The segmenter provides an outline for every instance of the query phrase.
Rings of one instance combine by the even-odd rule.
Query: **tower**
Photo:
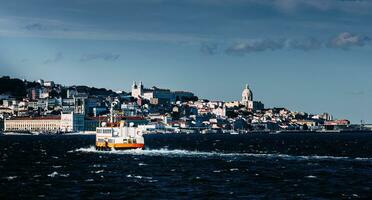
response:
[[[132,85],[132,97],[137,98],[140,96],[142,96],[143,92],[143,85],[141,80],[139,83],[139,84],[138,86],[135,80]]]

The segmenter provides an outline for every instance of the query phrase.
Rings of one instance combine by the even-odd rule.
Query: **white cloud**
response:
[[[269,38],[265,39],[244,41],[236,42],[227,48],[225,52],[230,55],[243,55],[254,52],[275,51],[275,50],[288,49],[301,50],[305,51],[316,50],[324,48],[341,49],[347,50],[356,47],[360,47],[372,44],[371,42],[371,38],[367,36],[354,34],[347,32],[343,32],[327,40],[323,40],[312,37],[306,38],[293,39],[289,38],[285,39],[271,39]]]
[[[242,42],[238,42],[234,44],[227,49],[226,48],[226,53],[229,54],[243,55],[247,53],[256,52],[268,51],[269,50],[273,51],[281,49],[285,47],[285,40],[281,39],[276,40],[268,39],[264,39],[262,40],[255,40]]]
[[[339,48],[344,49],[346,50],[356,46],[364,46],[368,44],[371,40],[368,36],[359,35],[353,34],[349,32],[343,32],[334,37],[330,39],[327,45],[328,47],[333,48]]]
[[[147,32],[126,31],[116,30],[107,30],[99,27],[84,25],[49,19],[45,20],[36,18],[9,17],[11,18],[0,18],[0,36],[13,37],[47,38],[58,39],[70,39],[93,40],[102,40],[125,41],[129,40],[132,41],[154,41],[176,43],[187,43],[200,44],[200,42],[210,40],[207,36],[192,34],[169,33]]]

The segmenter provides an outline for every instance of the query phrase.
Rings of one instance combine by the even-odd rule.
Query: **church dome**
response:
[[[242,93],[242,100],[243,102],[248,101],[253,101],[253,94],[248,85],[249,84],[247,84],[244,89]]]

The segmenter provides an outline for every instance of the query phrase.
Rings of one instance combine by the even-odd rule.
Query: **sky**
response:
[[[84,85],[129,91],[133,80],[142,81],[147,87],[155,86],[177,90],[192,91],[201,98],[226,101],[239,100],[245,84],[249,84],[253,91],[255,100],[260,100],[268,107],[286,107],[294,111],[304,111],[310,113],[330,112],[336,118],[346,118],[355,123],[366,122],[372,124],[372,1],[364,0],[172,0],[0,0],[0,74],[30,80],[44,79],[67,85]]]

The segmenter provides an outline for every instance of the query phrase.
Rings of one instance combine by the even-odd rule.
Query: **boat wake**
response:
[[[163,149],[142,149],[120,150],[102,151],[96,150],[94,146],[84,148],[80,148],[69,152],[71,153],[75,152],[90,153],[109,154],[126,155],[160,156],[177,157],[222,157],[220,158],[228,157],[226,158],[233,157],[231,158],[238,157],[247,157],[264,158],[271,159],[294,160],[333,160],[356,161],[365,161],[372,162],[372,158],[360,158],[332,156],[323,156],[311,155],[309,156],[281,154],[257,153],[232,153],[214,152],[196,151],[173,149],[175,150]]]

